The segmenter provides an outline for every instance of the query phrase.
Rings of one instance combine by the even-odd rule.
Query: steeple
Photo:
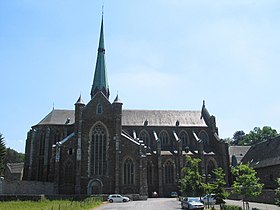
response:
[[[105,51],[104,42],[103,23],[103,13],[102,15],[101,28],[100,33],[99,44],[97,57],[95,71],[93,83],[91,91],[91,98],[99,91],[103,92],[104,95],[108,98],[109,98],[109,87],[107,78],[107,74],[105,62]]]

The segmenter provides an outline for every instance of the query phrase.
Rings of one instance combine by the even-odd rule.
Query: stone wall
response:
[[[14,181],[0,180],[0,193],[3,194],[45,194],[47,195],[54,194],[54,187],[53,183],[47,182],[27,181]]]

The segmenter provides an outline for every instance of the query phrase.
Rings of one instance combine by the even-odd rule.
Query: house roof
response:
[[[242,160],[242,163],[247,163],[249,162],[251,167],[255,168],[259,168],[271,166],[280,164],[280,135],[276,137],[259,143],[251,147],[247,153]]]
[[[16,173],[22,173],[24,165],[24,163],[7,163],[7,167],[9,170],[11,174]]]
[[[229,146],[229,152],[230,162],[232,161],[232,157],[235,156],[237,163],[237,164],[240,163],[240,162],[245,155],[247,153],[251,146]]]
[[[142,126],[145,124],[149,126],[177,126],[175,125],[184,126],[207,126],[204,121],[201,115],[200,111],[194,111],[162,110],[123,110],[122,115],[122,125],[127,126]],[[65,110],[53,109],[49,114],[38,123],[38,125],[58,125],[73,124],[75,121],[75,114],[74,110]]]

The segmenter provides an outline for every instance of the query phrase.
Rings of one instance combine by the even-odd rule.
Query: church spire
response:
[[[109,87],[107,78],[107,74],[105,60],[105,52],[104,41],[103,22],[103,13],[102,15],[101,28],[100,33],[99,44],[97,57],[95,71],[93,83],[91,91],[91,98],[99,91],[103,92],[104,95],[108,98],[109,98]]]

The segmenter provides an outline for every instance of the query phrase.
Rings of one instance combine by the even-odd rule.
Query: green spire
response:
[[[105,62],[105,51],[104,42],[103,23],[103,14],[102,17],[101,26],[99,42],[98,53],[96,63],[94,78],[92,87],[91,92],[91,99],[98,91],[102,91],[107,98],[109,98],[109,87],[107,78],[107,74]]]

